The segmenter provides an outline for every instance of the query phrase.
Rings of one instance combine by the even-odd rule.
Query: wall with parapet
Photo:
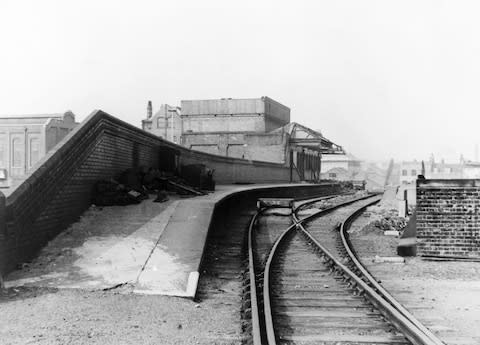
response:
[[[168,160],[163,152],[166,147],[178,151],[180,164],[202,163],[215,170],[214,177],[217,183],[223,184],[240,183],[259,183],[286,182],[290,181],[290,169],[284,165],[224,157],[193,151],[166,141],[126,123],[101,111],[96,111],[71,132],[42,159],[37,163],[32,172],[7,198],[0,192],[0,274],[13,270],[17,264],[28,260],[51,239],[75,221],[91,204],[92,194],[95,183],[99,180],[114,177],[126,169],[141,166],[161,167]],[[298,175],[294,174],[292,178],[297,179]]]
[[[417,228],[418,256],[437,256],[461,258],[480,258],[480,180],[465,179],[447,180],[419,180],[417,182]]]

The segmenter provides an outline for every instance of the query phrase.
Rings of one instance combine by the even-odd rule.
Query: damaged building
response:
[[[290,108],[268,97],[248,99],[237,99],[227,98],[207,100],[181,100],[181,107],[174,107],[164,104],[153,116],[152,107],[150,101],[147,110],[147,119],[142,121],[142,128],[147,131],[188,148],[212,154],[255,161],[262,161],[287,165],[300,176],[301,180],[319,180],[321,168],[321,154],[344,154],[343,149],[326,138],[319,132],[294,122],[290,122]]]

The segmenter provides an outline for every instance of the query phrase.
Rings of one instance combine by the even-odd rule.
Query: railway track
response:
[[[316,210],[303,217],[305,209],[325,200],[321,198],[291,206],[290,216],[282,221],[268,222],[269,207],[261,208],[251,221],[248,235],[249,277],[252,344],[263,344],[390,344],[441,345],[441,341],[415,319],[381,287],[361,264],[351,247],[347,231],[350,224],[366,207],[381,200],[378,196],[369,196],[341,202],[322,210]]]

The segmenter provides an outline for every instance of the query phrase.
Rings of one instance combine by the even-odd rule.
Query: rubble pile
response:
[[[394,216],[385,216],[380,219],[375,221],[374,224],[376,227],[384,231],[392,230],[396,230],[397,231],[402,232],[405,227],[407,223],[406,219],[402,217]]]
[[[379,206],[374,206],[369,208],[367,213],[366,211],[364,215],[367,214],[374,219],[370,224],[371,226],[384,232],[385,233],[390,232],[390,234],[395,234],[391,232],[394,232],[399,236],[401,236],[407,224],[408,220],[407,218],[398,216],[398,212],[396,209],[386,208]]]
[[[182,196],[194,196],[207,194],[204,190],[214,190],[215,184],[213,177],[213,171],[202,165],[198,164],[184,167],[185,171],[187,172],[183,178],[172,173],[163,171],[150,167],[131,168],[124,171],[117,177],[98,181],[94,187],[92,202],[97,206],[106,206],[138,204],[144,200],[149,198],[149,194],[157,195],[153,202],[164,202],[168,200],[168,193],[175,193]]]

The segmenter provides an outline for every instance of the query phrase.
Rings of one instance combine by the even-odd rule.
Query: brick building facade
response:
[[[59,114],[26,115],[22,116],[8,116],[0,117],[0,168],[6,169],[9,177],[10,176],[14,179],[22,179],[38,161],[72,130],[77,124],[75,121],[75,116],[72,112],[69,111]]]

